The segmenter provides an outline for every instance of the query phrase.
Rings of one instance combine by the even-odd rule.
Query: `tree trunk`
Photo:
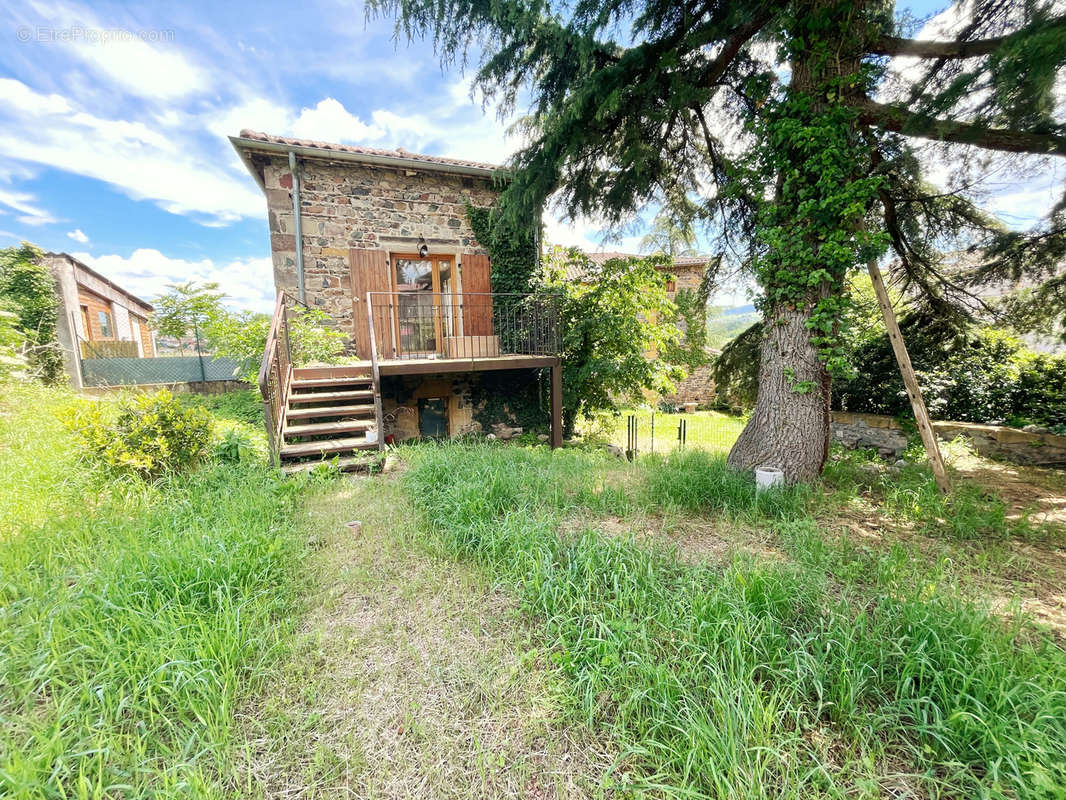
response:
[[[760,361],[758,397],[753,415],[729,454],[729,464],[737,469],[750,470],[760,467],[774,467],[784,472],[786,482],[790,484],[814,479],[819,475],[827,457],[829,437],[829,378],[815,348],[810,341],[810,332],[805,325],[810,312],[782,308],[767,313]]]
[[[809,258],[800,260],[812,271],[821,266],[833,276],[812,287],[804,301],[793,305],[778,304],[766,311],[755,412],[729,454],[729,465],[744,470],[768,466],[782,470],[787,484],[810,481],[818,477],[828,456],[830,428],[830,377],[811,339],[811,330],[807,325],[819,301],[844,292],[842,271],[819,256],[822,245],[816,219],[806,224],[807,205],[840,187],[824,185],[820,167],[837,157],[827,148],[828,161],[812,157],[805,144],[801,147],[786,145],[788,181],[779,173],[775,202],[782,211],[783,227],[802,225]],[[807,0],[798,7],[789,93],[810,98],[813,118],[863,92],[861,80],[842,86],[836,82],[844,76],[857,75],[860,68],[858,41],[866,0]],[[787,255],[779,255],[778,269],[785,272],[793,268]],[[840,226],[854,228],[861,223],[861,215],[856,219],[839,219]]]

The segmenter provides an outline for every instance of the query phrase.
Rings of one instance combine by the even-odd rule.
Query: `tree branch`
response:
[[[770,10],[764,10],[752,19],[735,29],[725,42],[721,51],[709,65],[708,71],[704,78],[703,85],[708,86],[713,86],[719,82],[740,51],[746,43],[761,31],[773,18],[774,12]]]
[[[1066,156],[1066,136],[1054,134],[1041,134],[1008,129],[989,128],[982,125],[942,119],[912,112],[900,107],[883,104],[867,99],[849,99],[845,102],[860,111],[860,122],[885,130],[916,138],[973,145],[986,149],[1008,152],[1047,155]]]
[[[1043,32],[1066,27],[1066,17],[1057,17],[1006,35],[970,41],[960,40],[943,41],[919,40],[886,35],[879,37],[870,47],[869,52],[876,55],[905,56],[934,59],[963,59],[988,55],[992,53],[1005,43],[1036,32]]]
[[[988,55],[997,49],[1008,37],[998,37],[990,39],[970,41],[937,41],[908,39],[892,36],[882,36],[870,46],[869,52],[876,55],[901,56],[911,56],[921,58],[963,59]]]

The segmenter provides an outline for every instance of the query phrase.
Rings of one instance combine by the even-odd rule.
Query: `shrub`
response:
[[[18,327],[18,317],[6,304],[0,301],[0,380],[11,378],[20,378],[25,376],[27,361],[23,353],[25,338]]]
[[[121,403],[113,422],[103,403],[87,403],[74,406],[64,416],[64,422],[76,435],[84,449],[93,457],[112,469],[138,474],[148,479],[154,479],[166,473],[187,471],[199,463],[207,452],[211,436],[211,419],[205,410],[183,406],[167,389],[152,395],[140,395]]]
[[[255,460],[256,454],[255,443],[251,436],[246,432],[236,428],[232,428],[225,433],[215,446],[214,453],[216,460],[225,463],[235,464]]]

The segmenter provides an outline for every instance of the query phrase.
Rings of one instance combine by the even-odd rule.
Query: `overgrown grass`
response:
[[[5,467],[0,492],[0,608],[0,797],[80,797],[217,796],[227,760],[235,704],[260,684],[292,629],[303,546],[290,520],[302,485],[281,480],[262,464],[206,465],[193,473],[153,484],[105,475],[74,457],[71,439],[54,418],[54,409],[72,400],[69,394],[33,387],[5,388],[0,448]]]
[[[179,395],[183,403],[192,406],[205,408],[220,420],[227,420],[263,427],[263,401],[257,389],[250,388],[241,390],[210,395],[200,395],[191,393]]]
[[[787,494],[770,504],[703,456],[686,456],[652,467],[646,487],[629,492],[603,485],[588,454],[492,447],[450,446],[413,450],[406,485],[448,552],[478,562],[521,595],[525,610],[539,620],[556,661],[569,678],[573,707],[593,724],[611,731],[645,770],[639,784],[659,795],[727,798],[875,796],[909,792],[941,797],[1056,797],[1066,782],[1066,655],[1046,639],[1025,635],[960,599],[950,587],[932,586],[902,567],[897,554],[856,560],[827,542],[803,511],[801,494]],[[776,530],[797,558],[787,565],[739,559],[723,567],[682,565],[672,553],[588,532],[574,539],[557,535],[559,518],[583,503],[616,513],[661,503],[760,520]]]
[[[1058,535],[1051,527],[1035,525],[1024,515],[1017,519],[1009,519],[1005,503],[993,493],[972,482],[956,479],[948,496],[940,492],[922,453],[899,468],[889,468],[869,451],[837,450],[827,464],[823,477],[826,484],[847,495],[866,493],[889,515],[906,522],[919,534],[966,540],[1010,537],[1045,538]]]

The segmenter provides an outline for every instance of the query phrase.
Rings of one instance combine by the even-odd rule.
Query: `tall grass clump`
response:
[[[807,486],[783,487],[757,493],[753,475],[735,470],[728,466],[725,455],[699,450],[687,450],[664,456],[648,456],[640,462],[644,468],[648,498],[652,505],[690,512],[721,512],[737,518],[794,518],[805,515],[810,492]]]
[[[827,485],[847,494],[862,492],[872,495],[880,506],[892,516],[907,523],[922,535],[941,536],[962,540],[979,539],[1000,539],[1012,536],[1027,538],[1052,534],[1051,529],[1043,530],[1025,518],[1013,520],[1008,517],[1007,508],[1002,499],[978,484],[956,479],[949,494],[943,494],[937,486],[931,470],[924,461],[924,453],[915,454],[916,459],[899,468],[888,469],[871,451],[839,449],[827,463],[823,477]]]
[[[1051,798],[1066,784],[1066,657],[1051,642],[1023,636],[954,596],[902,581],[889,593],[871,593],[860,582],[828,574],[820,560],[784,564],[740,558],[725,566],[681,564],[672,553],[589,531],[576,538],[558,535],[556,526],[571,504],[594,498],[598,465],[583,454],[493,447],[453,446],[413,450],[405,485],[448,552],[478,562],[521,595],[525,610],[542,624],[546,647],[567,676],[573,710],[619,739],[622,752],[641,766],[633,787],[666,796],[724,798],[889,796],[903,793],[941,797]],[[645,490],[686,508],[757,511],[750,494],[708,460],[686,459],[657,467],[691,481],[678,495],[653,473]],[[798,514],[799,495],[773,511],[781,516]],[[703,463],[712,471],[707,481],[685,471]],[[793,519],[780,524],[812,532],[810,520]]]
[[[70,400],[41,389],[25,388],[41,401],[35,406],[5,404],[0,450],[16,453],[15,469],[29,471],[44,487],[24,500],[39,504],[53,491],[63,500],[45,513],[5,514],[5,533],[0,549],[0,796],[16,798],[222,797],[221,776],[226,767],[235,707],[264,680],[292,625],[303,546],[291,520],[301,486],[279,479],[264,463],[208,464],[184,475],[167,474],[153,483],[70,458],[73,438],[47,411]],[[19,505],[6,492],[19,491],[28,481],[8,479],[0,488],[4,508]],[[29,430],[38,441],[28,448],[18,443],[17,434]]]

